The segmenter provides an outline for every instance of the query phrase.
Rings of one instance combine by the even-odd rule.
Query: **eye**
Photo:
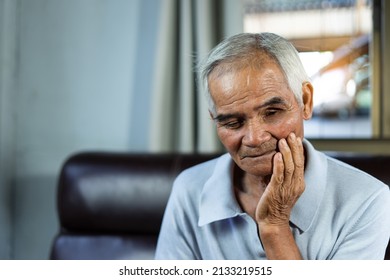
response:
[[[229,129],[238,129],[242,127],[243,123],[243,121],[239,120],[233,120],[235,121],[231,121],[221,124],[224,128]]]
[[[273,116],[280,112],[282,110],[278,108],[270,108],[265,111],[265,116],[268,117]]]

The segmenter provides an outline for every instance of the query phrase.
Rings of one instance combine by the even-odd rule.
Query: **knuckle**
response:
[[[296,162],[295,165],[296,169],[304,169],[304,163],[300,161]]]
[[[294,166],[287,166],[285,169],[286,176],[287,175],[292,175],[294,172]]]
[[[275,181],[279,184],[283,183],[284,179],[284,175],[282,174],[278,174],[280,175],[275,176]]]

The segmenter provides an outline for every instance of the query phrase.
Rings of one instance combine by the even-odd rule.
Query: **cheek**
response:
[[[292,115],[286,118],[274,128],[274,136],[278,139],[286,138],[291,132],[294,132],[297,136],[302,137],[303,137],[303,132],[302,125],[303,127],[303,122],[299,115],[295,114]]]
[[[218,136],[223,145],[230,151],[236,150],[239,148],[241,140],[241,137],[239,133],[230,131],[222,128],[218,128],[217,131]]]

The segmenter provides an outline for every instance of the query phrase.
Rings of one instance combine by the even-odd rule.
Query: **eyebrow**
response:
[[[277,105],[285,105],[287,104],[285,100],[279,97],[273,97],[268,100],[255,108],[257,110],[267,107]],[[218,122],[222,122],[226,121],[230,119],[235,119],[235,118],[239,119],[240,118],[244,118],[244,115],[239,113],[231,113],[227,114],[220,114],[212,119]]]
[[[268,100],[262,104],[255,108],[256,110],[271,106],[276,105],[285,105],[287,104],[285,100],[279,97],[272,97],[272,98]]]

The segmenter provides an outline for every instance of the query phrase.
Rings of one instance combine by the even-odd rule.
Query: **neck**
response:
[[[271,177],[271,175],[262,177],[263,176],[258,176],[252,175],[242,170],[237,166],[235,166],[234,178],[234,182],[235,188],[239,191],[250,195],[261,196],[269,182]]]
[[[269,180],[267,177],[260,177],[251,175],[247,173],[242,170],[237,166],[235,166],[234,177],[234,190],[237,201],[243,211],[250,215],[254,220],[257,207],[260,199],[264,192]]]

